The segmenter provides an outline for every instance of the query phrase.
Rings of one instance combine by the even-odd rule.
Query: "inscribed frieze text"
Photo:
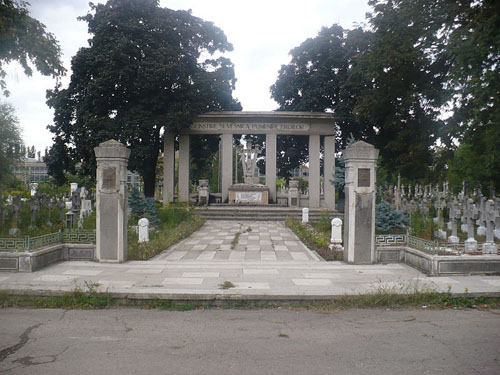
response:
[[[309,124],[287,123],[196,123],[191,125],[190,130],[230,130],[235,131],[242,130],[279,131],[307,131],[311,128]]]

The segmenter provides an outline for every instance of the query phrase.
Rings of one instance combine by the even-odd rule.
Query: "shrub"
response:
[[[395,228],[401,228],[409,224],[409,220],[407,216],[401,211],[395,210],[393,206],[389,203],[385,201],[381,201],[376,204],[376,230],[382,232],[387,232]]]

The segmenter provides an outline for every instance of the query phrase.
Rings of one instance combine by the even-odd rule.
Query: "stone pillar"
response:
[[[221,198],[222,203],[226,203],[228,200],[229,188],[232,184],[233,158],[232,152],[233,144],[233,138],[232,134],[222,134],[221,139],[222,137],[221,173],[222,177],[221,181],[222,181],[221,187],[222,199]]]
[[[184,134],[179,136],[179,172],[178,170],[179,179],[178,183],[179,189],[179,202],[190,202],[190,180],[189,176],[190,166],[190,142],[189,135]]]
[[[346,167],[345,186],[345,193],[344,256],[344,260],[350,263],[373,263],[376,261],[375,250],[375,205],[376,194],[375,185],[376,175],[375,168],[379,151],[373,146],[362,141],[358,141],[343,151],[343,155]]]
[[[97,189],[96,204],[97,210],[96,214],[97,218],[96,231],[96,259],[101,262],[124,262],[127,258],[127,168],[130,151],[122,144],[114,140],[109,140],[94,148],[97,162]]]
[[[331,210],[335,210],[335,187],[332,182],[334,178],[335,170],[335,136],[328,136],[324,138],[324,197],[327,208]]]
[[[165,134],[164,139],[164,149],[163,166],[164,170],[163,183],[163,204],[174,202],[175,172],[175,145],[174,147],[175,136],[172,134]]]
[[[309,135],[309,175],[308,179],[309,189],[309,208],[315,208],[320,207],[320,135]]]
[[[265,163],[266,167],[266,184],[269,189],[270,202],[276,203],[276,164],[277,134],[266,134],[266,159]]]

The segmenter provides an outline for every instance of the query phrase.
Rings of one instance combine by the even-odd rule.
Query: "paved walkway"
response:
[[[87,282],[98,283],[100,291],[108,291],[117,296],[135,298],[167,298],[190,299],[232,298],[237,299],[292,299],[327,298],[368,293],[384,290],[405,293],[418,289],[428,289],[461,293],[500,295],[500,276],[471,276],[429,277],[404,264],[349,265],[342,262],[324,262],[301,243],[282,223],[268,222],[226,222],[208,221],[205,226],[188,238],[149,261],[130,261],[118,264],[77,261],[60,262],[33,273],[0,273],[0,292],[35,294],[59,293],[73,290],[77,285],[84,288]],[[221,286],[225,283],[231,288],[225,289]]]
[[[164,260],[179,261],[183,260],[218,261],[317,261],[321,260],[316,254],[312,252],[281,222],[249,221],[218,221],[208,220],[203,227],[192,235],[153,259],[154,260]]]

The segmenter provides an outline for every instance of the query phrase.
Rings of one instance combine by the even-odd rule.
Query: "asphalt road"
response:
[[[121,374],[336,374],[454,374],[500,374],[500,311],[456,310],[433,311],[423,310],[390,311],[380,310],[354,310],[323,313],[282,309],[241,311],[237,310],[217,310],[177,312],[125,309],[92,311],[78,310],[40,310],[2,309],[0,313],[0,373],[13,374]]]

